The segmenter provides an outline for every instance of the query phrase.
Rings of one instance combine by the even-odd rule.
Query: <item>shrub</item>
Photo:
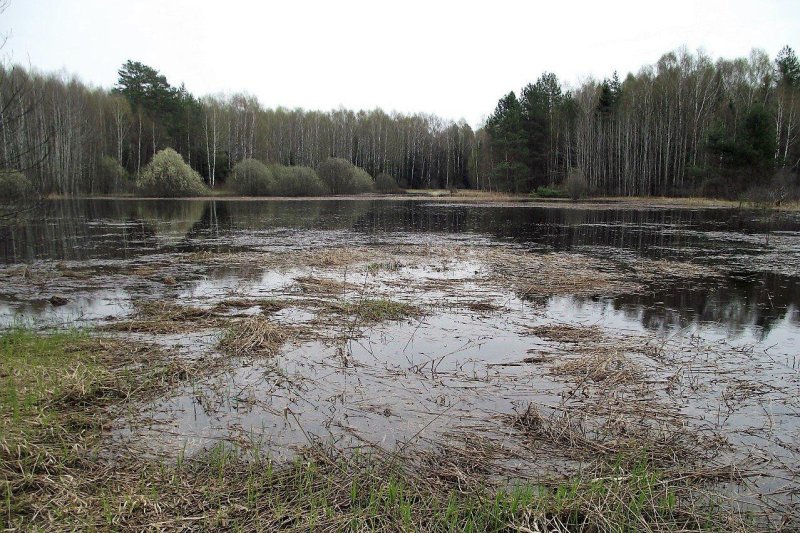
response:
[[[183,161],[182,157],[172,149],[168,148],[158,152],[143,170],[137,181],[137,187],[145,194],[155,196],[173,197],[184,196],[196,196],[209,192],[199,174]]]
[[[792,201],[796,201],[800,194],[800,188],[797,184],[797,175],[789,171],[781,170],[776,173],[768,183],[764,184],[751,185],[749,188],[739,195],[740,203],[745,202],[750,204],[754,207],[765,208],[779,207],[783,202]]]
[[[369,173],[359,167],[354,166],[352,171],[351,178],[346,191],[344,192],[347,194],[357,194],[371,192],[374,190],[374,183],[372,178]]]
[[[36,197],[36,191],[32,183],[23,173],[17,171],[3,170],[0,173],[0,203],[15,203],[25,201]]]
[[[112,193],[113,192],[128,192],[131,188],[130,178],[127,171],[116,158],[109,156],[102,156],[98,163],[97,174],[97,178],[93,187],[94,192]]]
[[[571,200],[576,201],[588,193],[588,183],[581,169],[577,168],[571,168],[564,183],[564,187]]]
[[[288,166],[276,165],[271,168],[274,180],[273,194],[281,196],[320,196],[328,193],[328,188],[312,168],[303,166]]]
[[[396,193],[401,190],[395,178],[390,175],[386,173],[381,173],[376,176],[375,183],[375,187],[379,192],[384,193]]]
[[[338,158],[328,158],[319,165],[317,169],[318,176],[327,184],[332,194],[355,194],[372,191],[373,189],[373,182],[371,177],[367,172],[344,159]]]
[[[255,159],[245,159],[236,164],[228,178],[228,185],[239,194],[247,196],[266,196],[274,193],[275,186],[275,181],[272,171],[263,163]]]

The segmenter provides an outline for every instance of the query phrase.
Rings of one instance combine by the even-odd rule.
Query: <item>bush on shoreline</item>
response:
[[[588,183],[581,169],[577,168],[570,169],[567,177],[564,182],[564,187],[570,199],[576,201],[588,194]]]
[[[245,159],[235,165],[228,179],[228,185],[239,194],[246,196],[267,196],[273,194],[275,187],[275,180],[273,176],[272,170],[259,160],[253,159]]]
[[[116,158],[104,155],[99,160],[98,165],[97,176],[93,183],[91,188],[93,192],[106,194],[122,192],[130,192],[133,188],[133,184],[127,171]]]
[[[542,198],[567,198],[567,193],[563,190],[551,187],[539,186],[532,194],[537,197]]]
[[[319,165],[317,169],[317,173],[322,180],[326,183],[332,194],[356,194],[374,191],[374,184],[371,176],[363,169],[354,165],[345,159],[337,158],[328,158]]]
[[[136,182],[137,188],[146,195],[164,197],[199,196],[209,192],[200,175],[190,167],[176,151],[170,148],[166,148],[156,153],[152,160],[144,169]]]
[[[320,196],[330,193],[329,189],[312,168],[303,166],[291,166],[275,165],[271,167],[275,182],[273,190],[273,195],[278,196]]]
[[[397,193],[401,191],[401,189],[394,177],[385,172],[377,175],[375,181],[375,186],[376,190],[382,193]]]
[[[16,171],[2,170],[0,173],[0,203],[17,203],[29,200],[36,196],[36,190],[32,183],[23,173]]]

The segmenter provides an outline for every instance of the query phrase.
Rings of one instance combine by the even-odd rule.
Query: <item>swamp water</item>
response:
[[[290,456],[296,448],[320,441],[344,448],[376,446],[389,450],[435,449],[454,472],[484,471],[495,477],[550,478],[573,473],[594,461],[641,449],[659,469],[686,469],[739,505],[765,508],[771,516],[794,515],[800,480],[800,215],[724,209],[634,208],[610,205],[465,204],[412,200],[192,201],[76,200],[48,202],[24,224],[0,227],[0,325],[84,326],[163,347],[199,368],[183,386],[119,419],[108,442],[171,456],[194,453],[223,440],[264,448],[276,456]],[[276,351],[220,349],[226,331],[256,318],[282,333]],[[68,301],[56,307],[48,301],[55,294]]]

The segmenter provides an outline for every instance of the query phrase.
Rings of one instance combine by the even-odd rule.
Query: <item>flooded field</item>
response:
[[[800,215],[725,209],[637,208],[609,205],[551,206],[441,203],[421,200],[207,201],[74,200],[49,202],[23,225],[0,227],[0,326],[89,327],[97,334],[149,346],[178,363],[182,377],[155,397],[118,413],[101,446],[174,461],[228,442],[287,460],[308,445],[321,443],[342,450],[366,448],[414,455],[454,483],[564,480],[633,454],[707,498],[713,496],[770,528],[799,526],[800,476]]]

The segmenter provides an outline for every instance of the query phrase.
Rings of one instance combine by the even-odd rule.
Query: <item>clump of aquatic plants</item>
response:
[[[288,332],[286,328],[259,316],[254,316],[243,320],[232,322],[225,330],[219,342],[220,349],[229,355],[244,356],[275,356],[288,338]]]
[[[377,298],[379,299],[362,299],[338,305],[337,309],[344,314],[351,316],[356,320],[360,322],[373,323],[385,321],[395,321],[417,316],[421,315],[421,310],[416,306],[402,302],[399,302],[387,299]]]

